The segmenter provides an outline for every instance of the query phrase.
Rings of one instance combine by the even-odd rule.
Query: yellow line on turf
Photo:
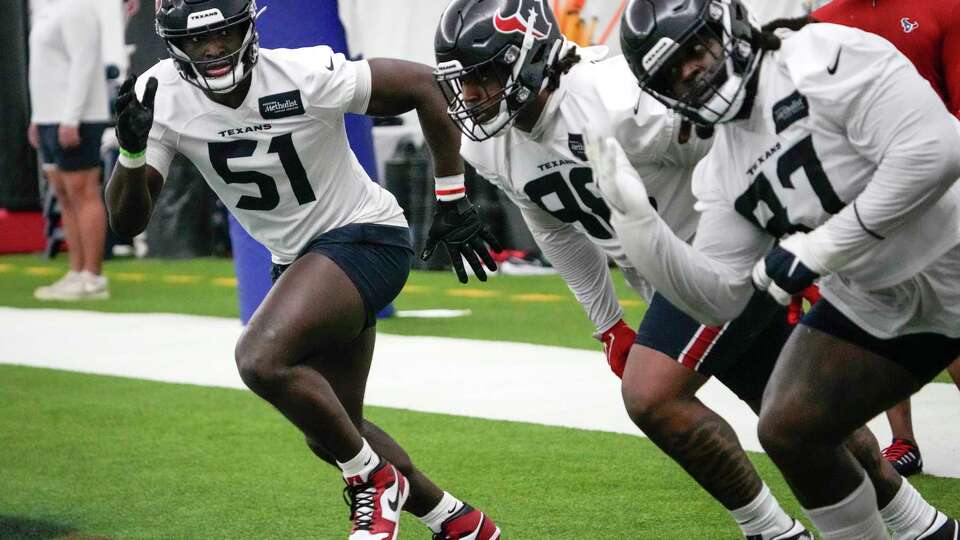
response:
[[[197,275],[192,275],[173,274],[169,275],[162,276],[162,281],[166,283],[177,284],[185,284],[196,283],[202,280],[204,277]]]
[[[620,300],[620,302],[621,306],[626,307],[635,307],[642,306],[644,302],[637,300]]]
[[[54,267],[44,267],[32,266],[26,268],[25,271],[28,275],[45,276],[57,274],[62,272],[62,270]]]
[[[512,295],[511,299],[516,301],[529,302],[554,302],[561,301],[565,298],[558,295],[548,294],[542,294],[533,293],[529,294]]]
[[[0,272],[8,272],[14,269],[14,266],[9,264],[0,264]]]
[[[421,293],[429,291],[430,287],[419,285],[412,285],[408,284],[403,287],[402,292],[407,293]]]
[[[237,282],[236,278],[215,278],[211,280],[214,285],[228,287],[237,287]]]
[[[147,277],[145,273],[123,272],[107,272],[108,277],[117,281],[132,282],[143,282],[147,281]]]
[[[501,293],[494,291],[471,289],[448,289],[444,292],[449,296],[471,298],[487,298],[499,296]]]

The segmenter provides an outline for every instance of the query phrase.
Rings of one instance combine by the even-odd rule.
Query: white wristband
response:
[[[436,177],[435,182],[435,193],[438,200],[443,201],[451,201],[459,199],[465,196],[466,192],[465,187],[465,177],[463,173],[458,175],[440,177]]]

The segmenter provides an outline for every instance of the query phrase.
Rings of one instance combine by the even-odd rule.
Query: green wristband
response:
[[[144,157],[146,153],[146,149],[136,153],[128,151],[121,147],[119,147],[119,153],[124,156],[130,159],[136,159]]]

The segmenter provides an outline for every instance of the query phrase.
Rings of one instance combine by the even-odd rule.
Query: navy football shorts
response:
[[[951,338],[937,333],[923,333],[909,334],[890,339],[880,339],[866,332],[840,312],[827,299],[820,299],[801,320],[802,324],[866,349],[886,358],[899,365],[912,374],[921,385],[931,381],[960,355],[960,338]]]
[[[351,280],[362,297],[366,314],[364,330],[376,325],[376,314],[392,302],[402,289],[408,277],[414,255],[409,229],[404,227],[370,224],[350,224],[327,232],[315,238],[303,249],[298,257],[309,252],[319,253],[332,260]],[[289,265],[274,264],[271,270],[271,279],[275,283]]]
[[[759,401],[774,367],[781,348],[792,330],[786,319],[786,308],[778,304],[766,293],[755,293],[741,315],[736,319],[718,327],[710,327],[703,325],[673,305],[658,293],[654,297],[637,332],[636,343],[667,355],[691,370],[715,377],[744,401]]]
[[[50,124],[38,125],[38,132],[40,143],[40,153],[44,167],[53,166],[63,171],[76,171],[92,169],[101,166],[100,148],[102,135],[108,124],[102,123],[81,123],[79,126],[80,142],[78,146],[66,149],[60,147],[58,132],[59,124]]]

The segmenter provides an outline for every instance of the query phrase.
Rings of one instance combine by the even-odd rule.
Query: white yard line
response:
[[[640,435],[625,413],[620,398],[619,381],[608,371],[601,353],[555,347],[446,338],[380,335],[367,391],[368,404],[415,410]],[[0,308],[0,362],[188,384],[243,388],[233,361],[234,344],[242,329],[237,319],[161,314],[110,314],[97,312]],[[928,474],[960,478],[960,422],[955,422],[960,406],[960,392],[951,384],[930,384],[913,398],[914,423]],[[754,414],[724,387],[712,380],[698,396],[732,424],[746,449],[760,451]],[[890,439],[888,423],[880,417],[869,424],[883,444]]]

